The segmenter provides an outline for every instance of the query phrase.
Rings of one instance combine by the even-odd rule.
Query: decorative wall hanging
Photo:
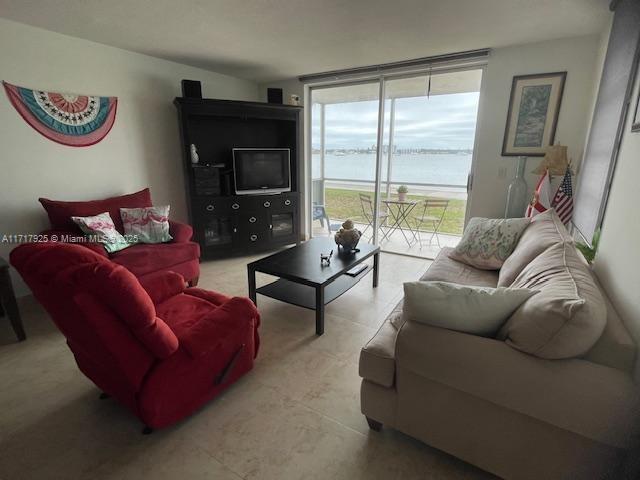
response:
[[[555,73],[515,76],[513,80],[502,150],[502,156],[544,156],[547,147],[553,145],[563,92],[567,72],[555,72]]]
[[[76,147],[88,146],[98,143],[108,134],[115,120],[117,105],[117,97],[104,97],[57,93],[29,89],[13,85],[3,81],[4,88],[12,105],[31,127],[47,138],[61,144]]]

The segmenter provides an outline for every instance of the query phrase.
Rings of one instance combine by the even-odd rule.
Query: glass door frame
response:
[[[476,126],[474,136],[473,151],[467,183],[467,200],[465,210],[465,227],[468,220],[472,201],[473,181],[475,175],[477,160],[478,132],[478,123],[482,106],[481,102],[487,65],[487,60],[469,64],[426,67],[396,72],[389,72],[362,76],[357,78],[337,79],[304,84],[305,121],[304,132],[304,162],[303,169],[305,192],[304,207],[305,211],[304,218],[305,238],[313,238],[312,219],[312,108],[312,95],[315,90],[363,84],[379,83],[378,104],[378,118],[376,154],[376,165],[374,189],[373,237],[371,242],[375,245],[379,245],[379,229],[380,189],[382,182],[382,167],[384,135],[385,113],[386,100],[385,95],[387,81],[421,76],[460,72],[472,70],[481,70],[480,95],[476,117]],[[392,252],[400,255],[417,256],[406,253]],[[387,250],[380,248],[383,252]]]

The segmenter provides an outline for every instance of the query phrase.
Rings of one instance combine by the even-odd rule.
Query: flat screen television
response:
[[[283,148],[233,148],[233,166],[235,190],[237,195],[250,194],[271,194],[291,191],[290,156],[290,150]]]

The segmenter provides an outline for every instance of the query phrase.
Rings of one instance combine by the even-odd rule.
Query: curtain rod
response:
[[[423,66],[431,66],[443,63],[468,60],[476,60],[488,57],[491,50],[487,48],[447,54],[439,55],[408,60],[368,66],[358,67],[304,75],[298,77],[299,82],[307,82],[328,79],[336,79],[354,75],[372,73],[381,73],[392,70],[410,67]]]

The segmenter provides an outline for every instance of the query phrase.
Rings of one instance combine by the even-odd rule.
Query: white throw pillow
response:
[[[71,219],[85,234],[89,236],[89,241],[94,242],[102,243],[107,252],[114,253],[124,249],[132,245],[116,229],[109,212],[104,212],[97,215],[84,217],[72,216]]]
[[[488,337],[494,336],[505,322],[521,304],[537,292],[531,289],[523,288],[499,288],[467,286],[446,282],[434,281],[417,281],[404,283],[404,296],[403,319],[426,324],[432,326]]]
[[[123,224],[125,235],[131,238],[135,238],[138,243],[154,244],[167,242],[173,240],[169,232],[170,228],[168,218],[170,209],[170,205],[139,208],[120,208],[120,213]]]
[[[530,218],[490,219],[477,217],[471,219],[466,227],[462,238],[454,250],[449,253],[450,258],[480,269],[489,270],[499,270],[505,261],[514,250],[520,237],[530,222]]]

